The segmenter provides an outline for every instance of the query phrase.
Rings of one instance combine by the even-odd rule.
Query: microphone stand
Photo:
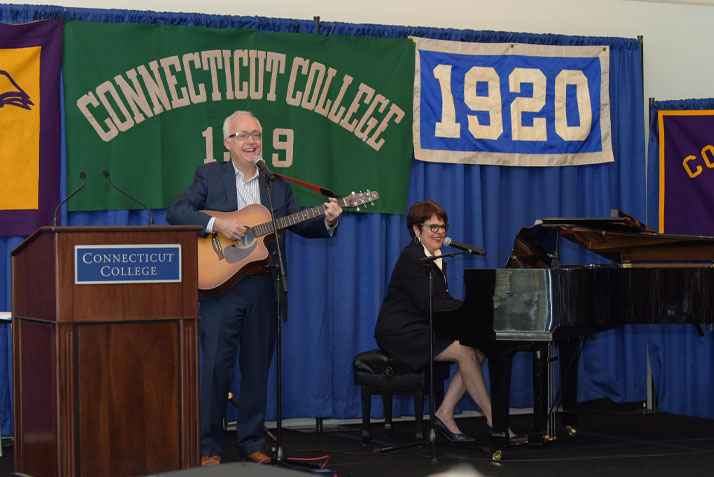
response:
[[[282,344],[281,309],[282,289],[287,294],[288,290],[286,269],[280,243],[277,221],[273,204],[271,183],[275,176],[262,159],[254,161],[265,177],[265,188],[267,193],[271,218],[277,251],[278,263],[272,263],[267,267],[277,269],[275,289],[275,297],[277,308],[276,319],[277,323],[276,336],[276,378],[277,398],[276,425],[277,429],[275,437],[269,436],[276,442],[270,462],[274,465],[280,465],[286,468],[303,466],[312,468],[316,468],[314,463],[299,461],[290,462],[282,446]],[[287,321],[287,308],[284,316]],[[334,197],[333,193],[330,197]]]
[[[276,354],[277,408],[276,423],[277,429],[275,447],[273,454],[271,457],[271,463],[285,465],[287,461],[287,457],[282,447],[282,350],[281,327],[281,305],[282,291],[288,292],[286,269],[284,265],[283,257],[280,245],[280,238],[273,204],[271,183],[273,178],[265,174],[265,187],[269,201],[271,218],[277,253],[277,264],[272,264],[268,266],[277,269],[275,284],[275,298],[277,311],[276,316],[277,327],[276,332]]]
[[[270,209],[271,218],[277,251],[277,263],[269,265],[268,268],[273,268],[277,269],[275,288],[275,298],[277,310],[276,317],[277,324],[276,335],[276,381],[277,395],[276,404],[277,408],[276,413],[276,434],[274,439],[275,445],[270,462],[273,465],[279,465],[288,468],[292,466],[303,466],[314,467],[308,462],[295,462],[289,463],[289,459],[282,446],[282,338],[281,315],[281,307],[282,289],[286,293],[288,292],[286,268],[284,264],[284,260],[280,245],[280,240],[274,206],[273,205],[271,183],[274,177],[264,174],[265,180],[265,188],[267,193]],[[287,308],[284,313],[287,314]]]
[[[434,387],[434,362],[433,343],[434,339],[433,324],[433,268],[431,265],[433,260],[423,262],[424,267],[428,270],[427,275],[429,300],[429,370],[430,374],[429,385],[429,401],[430,427],[427,439],[430,445],[432,455],[431,464],[434,466],[438,464],[438,460],[436,457],[436,436],[434,428],[434,421],[435,407],[434,398],[435,394]]]
[[[434,387],[434,354],[433,349],[434,339],[433,316],[433,297],[434,293],[433,286],[433,270],[432,263],[436,260],[442,258],[448,258],[464,254],[470,254],[473,252],[467,251],[460,251],[441,255],[424,257],[420,259],[420,263],[425,267],[425,273],[428,281],[429,327],[429,404],[430,426],[428,434],[424,440],[397,446],[391,446],[379,449],[374,452],[378,453],[407,448],[420,446],[429,445],[431,449],[431,464],[435,466],[439,463],[436,454],[436,435],[434,427],[435,404],[434,401],[435,394]],[[417,419],[422,419],[422,416],[416,416]]]

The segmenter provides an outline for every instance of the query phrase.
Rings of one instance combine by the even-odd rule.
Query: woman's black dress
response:
[[[449,295],[445,275],[447,263],[443,262],[444,272],[432,261],[425,265],[419,261],[426,256],[425,248],[419,243],[412,241],[402,251],[393,271],[386,295],[381,306],[375,330],[375,336],[377,343],[382,350],[402,361],[414,369],[421,368],[429,362],[429,295],[428,272],[431,269],[433,280],[433,304],[434,310],[454,309],[462,303]],[[454,340],[434,339],[434,357],[449,346]]]

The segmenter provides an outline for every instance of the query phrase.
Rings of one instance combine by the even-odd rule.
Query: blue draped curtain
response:
[[[557,45],[608,45],[610,49],[610,89],[614,163],[590,166],[531,168],[424,163],[415,160],[412,164],[407,204],[430,197],[440,203],[449,213],[450,233],[456,240],[475,244],[489,252],[485,257],[471,258],[457,257],[451,261],[448,278],[453,296],[464,297],[463,269],[470,267],[500,267],[506,262],[517,230],[545,216],[608,216],[611,208],[619,208],[638,218],[645,215],[645,182],[644,121],[639,43],[633,39],[585,37],[324,22],[319,30],[322,35],[334,34],[383,37],[415,36],[473,42],[512,42]],[[333,240],[309,240],[289,234],[286,241],[290,286],[288,320],[283,325],[283,418],[302,417],[351,418],[361,416],[359,392],[353,383],[351,364],[356,353],[376,347],[373,334],[376,317],[395,261],[409,238],[404,215],[356,214],[346,212],[340,220],[340,231]],[[604,333],[586,346],[580,369],[579,400],[607,397],[619,401],[640,401],[645,399],[645,340],[639,330],[627,328]],[[0,21],[14,23],[53,18],[108,22],[134,22],[316,33],[318,25],[311,21],[246,17],[10,5],[3,5]],[[72,225],[148,224],[147,214],[140,211],[65,212],[63,208],[61,224]],[[516,356],[512,387],[512,407],[532,406],[530,358],[524,354]],[[6,272],[0,305],[9,310],[9,254],[20,238],[1,238],[0,243],[0,265]],[[394,415],[413,413],[412,404],[406,399],[395,404]],[[2,401],[3,432],[7,432],[9,403]],[[63,151],[61,184],[66,195],[66,161]],[[276,418],[275,398],[268,405],[268,419]],[[164,210],[154,210],[157,224],[165,224]],[[275,396],[275,373],[273,368],[269,396]],[[462,409],[476,409],[468,397],[462,404]],[[372,414],[381,415],[381,402],[377,401]],[[573,259],[582,258],[574,250]]]

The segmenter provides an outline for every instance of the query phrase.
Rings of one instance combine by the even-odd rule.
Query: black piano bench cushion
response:
[[[425,372],[421,369],[415,371],[399,360],[378,349],[360,353],[354,360],[353,366],[354,370],[355,384],[372,388],[382,388],[390,393],[425,386]]]

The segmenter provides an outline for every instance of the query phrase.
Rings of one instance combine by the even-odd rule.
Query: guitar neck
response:
[[[295,225],[311,219],[325,215],[325,205],[320,205],[309,209],[308,209],[282,217],[276,219],[278,231],[282,230],[293,225]],[[272,222],[266,222],[253,227],[252,228],[254,236],[258,237],[267,235],[273,233],[273,226]],[[338,199],[337,202],[341,207],[345,207],[346,203],[345,199]]]

